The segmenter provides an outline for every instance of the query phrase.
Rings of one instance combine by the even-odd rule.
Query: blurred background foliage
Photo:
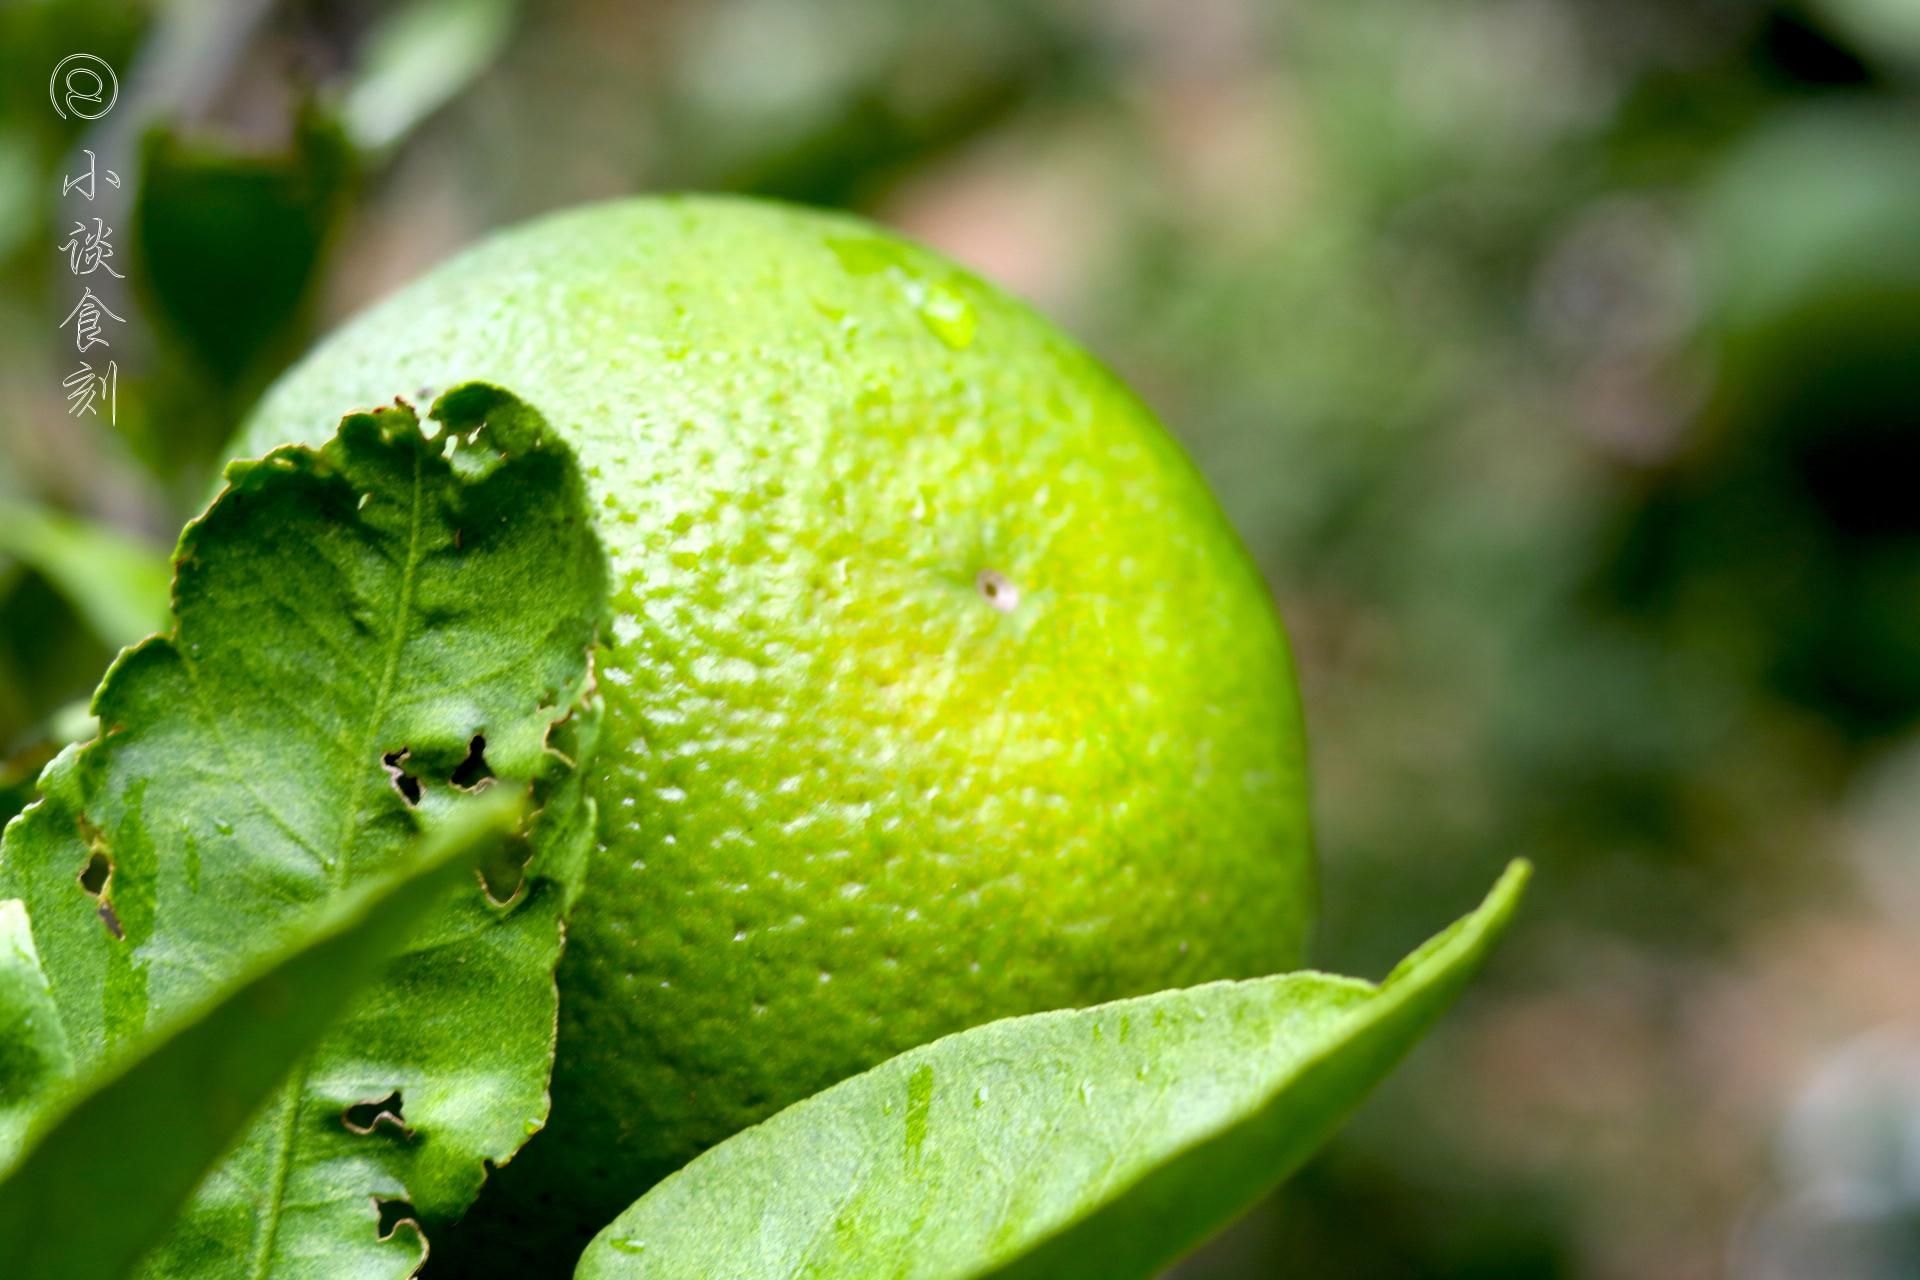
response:
[[[1314,746],[1325,882],[1320,964],[1375,974],[1523,853],[1542,871],[1521,934],[1468,1005],[1323,1157],[1268,1207],[1183,1269],[1184,1276],[1888,1278],[1920,1276],[1920,6],[1909,0],[1144,0],[926,5],[907,0],[453,0],[135,4],[13,0],[0,15],[0,813],[17,808],[56,743],[88,730],[82,700],[113,653],[159,614],[164,550],[211,483],[224,439],[259,388],[328,325],[494,226],[582,200],[671,187],[740,190],[857,209],[936,245],[1036,302],[1120,370],[1187,443],[1268,576],[1300,652]],[[72,367],[62,184],[84,146],[126,180],[96,202],[118,237],[118,425],[68,416],[61,380]],[[60,122],[46,99],[48,69],[77,49],[120,69],[122,102],[96,126]]]

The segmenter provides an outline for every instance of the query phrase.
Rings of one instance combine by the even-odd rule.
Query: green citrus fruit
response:
[[[781,1107],[917,1043],[994,1018],[1283,969],[1299,961],[1313,901],[1300,715],[1285,641],[1259,578],[1192,466],[1142,405],[1092,359],[1028,309],[927,251],[848,218],[735,199],[632,200],[555,215],[489,239],[344,327],[269,393],[243,436],[245,451],[325,436],[344,411],[476,378],[506,385],[571,439],[589,479],[616,579],[615,620],[597,667],[608,714],[592,779],[602,842],[561,966],[562,1020],[550,1127],[499,1175],[477,1214],[534,1249],[599,1225],[691,1155]]]

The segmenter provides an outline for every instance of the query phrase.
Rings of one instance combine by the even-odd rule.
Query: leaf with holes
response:
[[[222,496],[183,533],[176,555],[173,629],[121,654],[93,699],[102,736],[55,758],[41,781],[42,797],[9,826],[0,854],[0,895],[25,899],[73,1058],[84,1072],[290,938],[309,906],[340,897],[393,863],[469,786],[512,787],[537,811],[515,857],[495,860],[480,885],[437,914],[247,1130],[233,1154],[206,1180],[145,1269],[152,1276],[202,1276],[239,1264],[253,1277],[309,1274],[318,1257],[330,1277],[406,1276],[425,1252],[422,1228],[460,1213],[479,1189],[486,1161],[504,1162],[544,1120],[557,1000],[552,973],[593,824],[571,763],[593,734],[590,649],[606,608],[606,571],[573,458],[533,411],[499,389],[471,383],[440,398],[431,438],[406,405],[348,416],[324,449],[288,448],[229,467]],[[397,1123],[354,1124],[361,1107],[387,1101]]]
[[[291,946],[140,1042],[126,1057],[99,1071],[45,1119],[31,1149],[0,1178],[0,1241],[7,1241],[8,1280],[65,1280],[73,1276],[123,1276],[155,1239],[258,1106],[431,909],[444,902],[454,881],[505,838],[520,816],[511,798],[478,797],[426,839],[417,855],[340,900],[324,903],[297,933]],[[7,928],[7,906],[0,903],[0,929]]]
[[[1309,1155],[1411,1046],[1469,979],[1509,921],[1528,872],[1516,863],[1480,908],[1416,951],[1380,985],[1314,973],[1218,983],[1100,1006],[1003,1020],[917,1048],[797,1105],[719,1145],[652,1190],[597,1237],[575,1273],[580,1280],[672,1280],[889,1277],[935,1280],[1005,1278],[1113,1280],[1151,1276],[1245,1208]]]

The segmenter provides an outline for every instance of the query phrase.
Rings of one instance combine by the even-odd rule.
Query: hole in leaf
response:
[[[404,1119],[402,1094],[398,1089],[383,1098],[357,1103],[347,1108],[342,1115],[342,1122],[349,1131],[359,1135],[367,1135],[384,1126],[393,1130],[403,1136],[410,1137],[413,1132]]]
[[[484,735],[476,734],[471,740],[467,756],[452,772],[449,780],[453,786],[466,790],[476,790],[494,777],[485,757],[486,741]]]
[[[109,934],[117,940],[125,940],[125,930],[106,894],[114,871],[113,861],[103,852],[95,849],[76,879],[84,892],[95,899],[97,913]]]
[[[112,861],[103,853],[94,851],[79,876],[79,883],[88,894],[97,898],[103,894],[113,869]]]
[[[404,766],[410,755],[405,747],[397,751],[386,753],[382,756],[382,764],[388,773],[392,784],[409,806],[417,806],[421,800],[422,788],[419,779],[406,771]]]
[[[425,1242],[425,1237],[418,1222],[415,1209],[408,1201],[401,1199],[383,1199],[374,1196],[374,1203],[378,1212],[377,1237],[382,1242],[392,1239],[401,1229],[410,1229]]]
[[[533,852],[530,840],[522,833],[516,833],[499,843],[480,863],[477,873],[490,903],[496,906],[507,906],[517,900],[525,888],[527,867]]]

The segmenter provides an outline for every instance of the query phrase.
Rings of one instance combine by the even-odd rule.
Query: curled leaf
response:
[[[1206,985],[1091,1008],[1008,1019],[935,1041],[804,1101],[716,1147],[656,1187],[595,1238],[575,1274],[582,1280],[671,1280],[888,1277],[934,1280],[1012,1277],[1118,1280],[1155,1275],[1295,1169],[1399,1060],[1469,979],[1509,921],[1528,871],[1516,863],[1480,908],[1416,951],[1380,985],[1314,973]]]
[[[544,1120],[557,999],[551,978],[592,819],[573,767],[594,726],[589,653],[606,606],[606,571],[573,457],[533,411],[500,389],[472,383],[443,396],[432,411],[444,429],[429,437],[407,405],[351,415],[322,449],[291,447],[228,468],[226,490],[179,541],[172,631],[122,653],[93,700],[102,736],[59,755],[42,778],[42,798],[9,827],[0,852],[0,892],[25,898],[74,1060],[88,1071],[291,937],[309,908],[341,897],[402,860],[415,835],[471,796],[453,780],[483,736],[489,789],[522,796],[537,812],[503,900],[477,885],[441,909],[296,1074],[197,1193],[147,1266],[147,1275],[202,1276],[239,1254],[253,1277],[293,1275],[324,1254],[332,1277],[405,1276],[425,1253],[420,1229],[383,1230],[376,1201],[406,1201],[425,1223],[456,1216],[479,1190],[486,1162],[503,1163]],[[341,1115],[399,1090],[415,1141],[351,1132]]]
[[[124,1058],[96,1072],[43,1126],[35,1143],[0,1179],[0,1241],[5,1241],[9,1280],[66,1280],[75,1276],[123,1276],[156,1238],[258,1105],[380,968],[424,915],[444,902],[451,883],[518,820],[516,806],[500,797],[476,803],[425,842],[417,857],[332,904],[304,924],[286,949],[147,1038]]]

